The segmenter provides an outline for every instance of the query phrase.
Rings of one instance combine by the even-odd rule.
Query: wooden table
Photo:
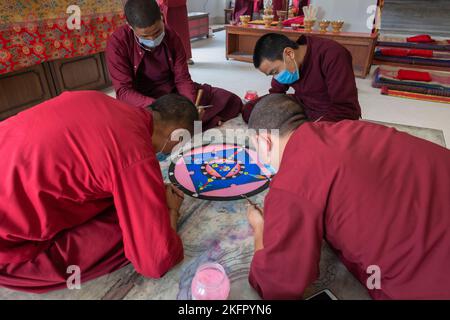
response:
[[[280,33],[285,35],[292,40],[296,40],[303,34],[311,35],[331,39],[337,41],[349,50],[352,55],[354,72],[357,77],[365,78],[369,72],[373,57],[375,47],[378,35],[377,34],[351,33],[344,32],[338,33],[326,32],[328,33],[321,33],[317,31],[306,32],[302,29],[296,30],[290,28],[282,28],[274,27],[268,28],[258,25],[250,25],[247,27],[227,25],[226,30],[227,35],[226,40],[226,58],[247,62],[252,62],[252,58],[254,47],[258,39],[265,34],[270,33]]]

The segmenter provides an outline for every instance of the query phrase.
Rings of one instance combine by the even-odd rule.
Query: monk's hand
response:
[[[264,224],[263,211],[258,206],[249,204],[247,208],[247,216],[249,223],[255,231],[256,230],[263,229]]]
[[[205,109],[201,107],[198,108],[199,119],[202,120],[203,117],[205,113]]]

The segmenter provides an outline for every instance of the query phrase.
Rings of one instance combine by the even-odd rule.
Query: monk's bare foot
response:
[[[188,65],[194,65],[194,61],[192,59],[188,59],[187,62]]]

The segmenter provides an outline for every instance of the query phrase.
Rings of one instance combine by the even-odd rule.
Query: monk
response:
[[[335,41],[318,37],[301,35],[296,42],[281,34],[269,33],[259,39],[254,49],[253,62],[255,67],[268,76],[273,77],[269,93],[285,93],[291,88],[295,89],[294,95],[298,102],[304,106],[306,114],[309,120],[321,119],[327,121],[338,121],[346,119],[355,120],[361,118],[361,112],[352,64],[352,57],[348,50]],[[253,107],[257,100],[251,102],[244,106],[243,113],[244,120],[248,121]]]
[[[170,26],[171,29],[177,33],[181,40],[183,44],[185,51],[188,64],[193,64],[190,39],[187,6],[187,0],[157,0],[163,14],[166,24]]]
[[[323,239],[329,243],[349,270],[368,290],[373,299],[450,299],[450,151],[438,145],[384,126],[362,121],[308,122],[303,107],[287,95],[277,94],[263,98],[256,106],[249,119],[249,127],[257,130],[253,141],[258,148],[261,160],[270,164],[278,171],[271,184],[262,209],[250,207],[248,211],[249,220],[254,229],[255,247],[249,278],[251,284],[264,299],[301,299],[306,287],[318,278],[321,245]]]
[[[179,36],[169,27],[162,22],[160,9],[155,0],[128,0],[125,6],[125,13],[128,24],[117,29],[112,35],[108,42],[106,53],[108,68],[118,99],[136,107],[144,107],[150,104],[156,99],[166,94],[177,93],[184,96],[195,103],[200,89],[204,90],[198,105],[203,106],[214,106],[207,108],[200,108],[204,129],[209,129],[237,116],[242,108],[242,100],[234,94],[223,89],[213,87],[207,84],[201,85],[192,81],[186,61],[186,54]]]
[[[173,94],[162,97],[146,108],[133,108],[122,102],[95,91],[67,92],[0,123],[0,164],[2,176],[0,184],[0,286],[18,290],[39,293],[66,287],[66,282],[72,274],[70,266],[77,266],[82,282],[107,274],[132,262],[137,272],[147,277],[159,278],[183,259],[183,245],[175,230],[183,195],[171,185],[165,187],[156,154],[160,152],[168,154],[177,142],[171,140],[171,134],[182,129],[193,132],[193,121],[198,119],[197,110],[189,99]]]

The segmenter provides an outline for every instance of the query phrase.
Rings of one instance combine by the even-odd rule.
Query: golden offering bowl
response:
[[[334,33],[338,33],[342,31],[341,30],[344,24],[344,21],[342,20],[338,20],[336,21],[332,21],[331,24]]]
[[[263,15],[263,19],[265,28],[267,28],[271,27],[272,23],[274,19],[274,16],[272,15]]]
[[[307,32],[311,32],[312,31],[312,27],[313,27],[316,21],[315,19],[309,20],[311,19],[305,19],[304,22],[305,31]]]
[[[323,33],[327,32],[327,30],[331,22],[327,20],[322,20],[319,22],[320,32]]]
[[[264,15],[268,16],[273,15],[273,9],[270,7],[266,8],[264,10]]]
[[[251,19],[250,15],[241,15],[240,18],[240,20],[242,24],[242,26],[247,27],[250,21],[250,17]]]
[[[300,26],[302,25],[298,24],[291,24],[291,28],[294,30],[296,30],[300,29]]]

